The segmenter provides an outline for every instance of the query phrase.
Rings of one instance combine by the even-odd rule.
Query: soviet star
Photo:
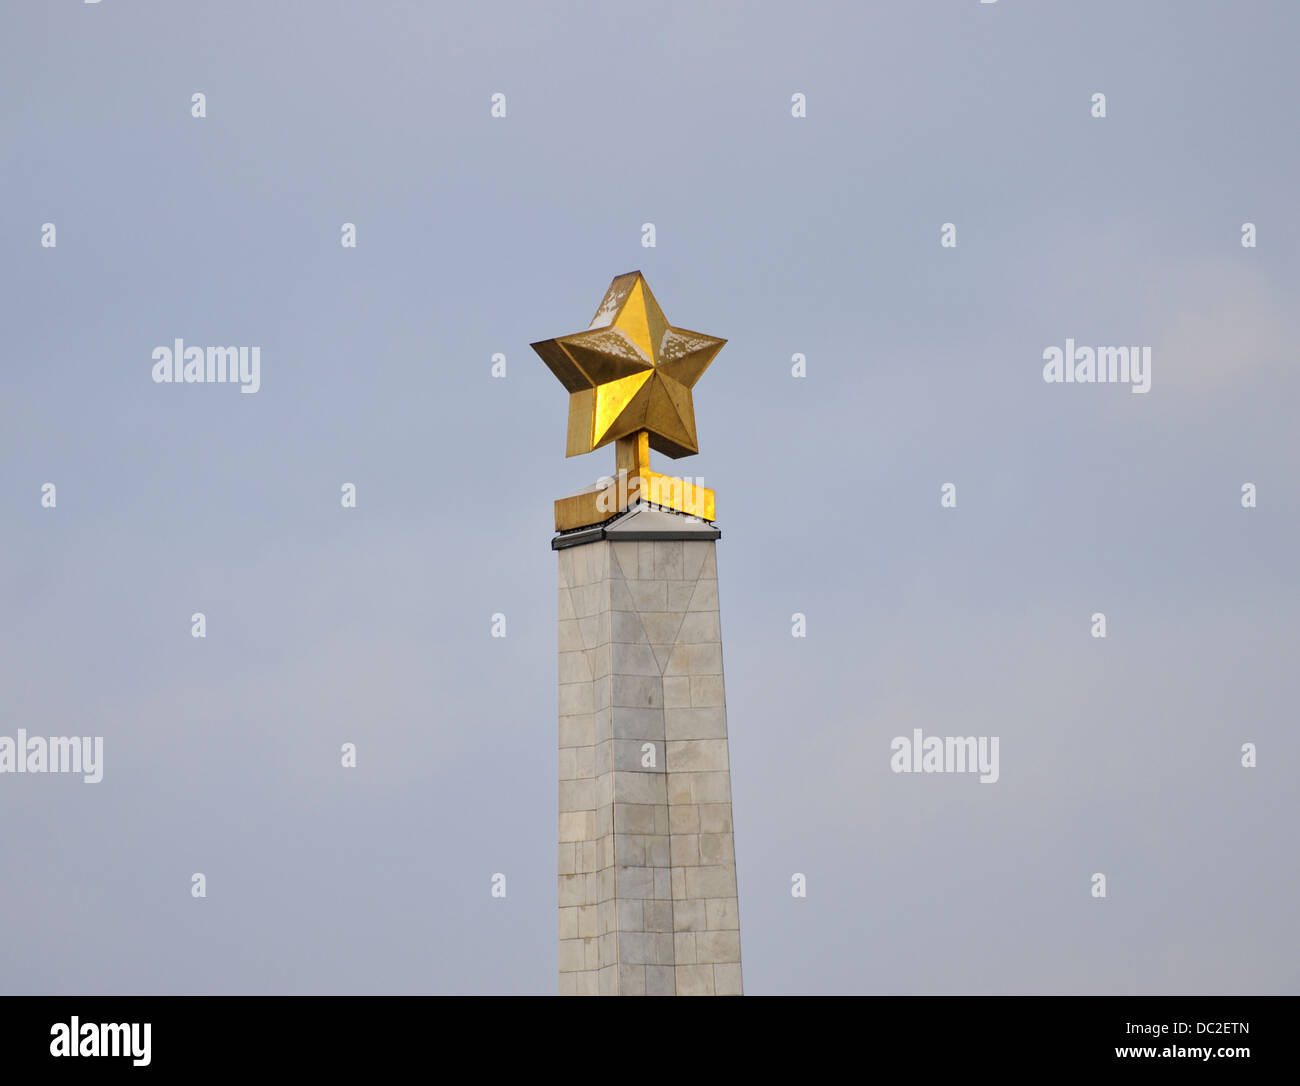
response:
[[[588,330],[531,345],[570,393],[566,456],[580,455],[642,430],[648,431],[650,447],[674,459],[699,452],[691,389],[727,340],[670,326],[639,270],[614,278]]]

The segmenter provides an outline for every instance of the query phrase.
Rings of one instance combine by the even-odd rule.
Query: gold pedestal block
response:
[[[639,501],[699,518],[711,522],[716,520],[714,491],[691,481],[654,472],[649,467],[648,433],[642,431],[616,441],[616,460],[617,476],[578,493],[554,501],[556,531],[566,531],[603,523]]]

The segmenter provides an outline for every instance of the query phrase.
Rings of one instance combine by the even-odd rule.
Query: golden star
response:
[[[698,452],[691,389],[727,340],[669,326],[642,274],[638,271],[615,277],[587,331],[530,344],[570,393],[566,456],[580,455],[642,430],[648,433],[650,447],[674,459]]]

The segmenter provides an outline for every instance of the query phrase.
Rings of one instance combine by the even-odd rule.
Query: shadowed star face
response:
[[[670,326],[639,270],[618,277],[612,282],[588,330],[531,345],[570,393],[566,456],[580,455],[641,430],[648,431],[650,447],[674,459],[698,452],[691,389],[726,341]]]

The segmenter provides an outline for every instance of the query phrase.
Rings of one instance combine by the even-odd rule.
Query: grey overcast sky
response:
[[[613,276],[641,268],[672,323],[730,340],[695,390],[700,455],[656,467],[699,476],[718,492],[719,566],[745,985],[747,993],[1298,993],[1297,589],[1300,230],[1296,4],[1257,2],[593,3],[75,2],[6,4],[0,19],[0,558],[0,735],[103,736],[104,779],[0,774],[0,993],[553,993],[556,989],[556,614],[551,502],[609,470],[611,450],[564,460],[566,394],[527,344],[585,327]],[[1000,737],[1000,780],[891,772],[890,741],[913,732]],[[261,386],[154,384],[152,351],[173,341],[261,347]],[[1043,382],[1043,353],[1066,342],[1151,347],[1152,389]]]

